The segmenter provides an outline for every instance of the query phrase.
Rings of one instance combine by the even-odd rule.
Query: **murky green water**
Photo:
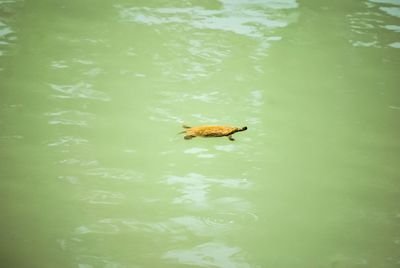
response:
[[[208,267],[301,268],[400,267],[400,92],[400,0],[342,1],[246,0],[168,1],[93,1],[0,0],[0,123],[1,267],[19,268],[68,267],[87,268],[160,267]],[[182,123],[190,125],[206,124],[248,126],[248,130],[235,135],[236,141],[221,138],[184,140],[180,132]]]

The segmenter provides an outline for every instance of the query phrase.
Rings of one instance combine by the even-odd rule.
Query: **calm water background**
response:
[[[0,163],[1,229],[0,256],[1,267],[75,267],[80,268],[165,267],[269,267],[273,268],[354,267],[400,267],[400,74],[400,0],[343,1],[245,0],[130,1],[126,0],[100,1],[0,0]],[[213,124],[248,126],[248,131],[235,134],[236,142],[224,138],[184,140],[178,133],[183,123],[190,125]]]

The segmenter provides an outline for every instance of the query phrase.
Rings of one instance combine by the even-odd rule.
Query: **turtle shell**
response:
[[[198,127],[193,127],[186,130],[186,134],[192,136],[213,137],[218,137],[227,136],[239,130],[235,127],[225,126],[196,126]]]

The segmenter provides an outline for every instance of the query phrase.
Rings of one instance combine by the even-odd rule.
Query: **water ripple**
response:
[[[236,146],[232,144],[228,144],[230,145],[221,145],[215,146],[215,149],[220,151],[229,152],[234,152],[236,150]]]
[[[3,21],[0,20],[0,56],[6,55],[7,53],[7,49],[12,43],[16,38],[14,30],[8,24]],[[4,46],[4,50],[3,48]]]
[[[245,268],[254,267],[247,263],[242,255],[243,255],[242,249],[238,247],[232,247],[220,242],[210,242],[201,244],[189,249],[175,249],[167,251],[164,255],[164,258],[169,259],[175,260],[182,264],[199,266],[206,267],[241,268]]]
[[[150,119],[155,121],[170,122],[178,122],[182,123],[183,121],[183,119],[179,116],[176,115],[168,109],[163,108],[159,107],[153,107],[148,109],[150,111],[152,115],[148,117],[150,118]]]
[[[171,52],[163,55],[157,54],[153,56],[153,64],[161,66],[163,75],[172,81],[203,79],[222,70],[224,61],[233,55],[235,47],[232,42],[232,37],[247,37],[256,40],[254,48],[249,56],[253,62],[258,62],[262,56],[267,56],[266,52],[272,42],[278,41],[282,38],[276,35],[276,29],[285,27],[290,23],[297,20],[297,14],[293,12],[288,14],[288,10],[297,8],[298,4],[295,0],[288,0],[284,1],[223,1],[219,8],[213,9],[208,9],[199,6],[187,7],[180,7],[172,6],[155,8],[149,7],[140,7],[128,5],[115,5],[123,22],[142,24],[151,26],[159,32],[164,30],[168,31],[168,35],[174,34],[163,44]],[[260,64],[254,64],[254,69],[259,73],[264,73]],[[228,38],[220,38],[219,34],[224,34]],[[184,28],[184,35],[173,33],[181,33]]]
[[[96,90],[92,89],[92,85],[88,83],[82,82],[79,83],[70,85],[64,85],[50,84],[51,88],[57,92],[62,93],[53,95],[54,97],[63,99],[68,98],[76,98],[89,99],[105,101],[110,101],[111,99],[106,93]]]
[[[72,176],[66,175],[68,176],[58,176],[58,180],[59,179],[63,181],[65,181],[71,184],[78,184],[79,182],[79,181],[78,177]]]
[[[24,138],[22,135],[7,135],[3,136],[0,136],[0,140],[20,140]]]
[[[212,90],[209,92],[205,92],[205,90],[200,91],[193,91],[190,93],[179,92],[167,91],[162,91],[158,94],[163,97],[162,103],[166,103],[168,104],[180,102],[197,101],[205,103],[220,104],[229,104],[232,98],[226,93],[223,93],[216,90]]]
[[[400,25],[393,25],[393,17],[398,18],[400,17],[399,1],[383,0],[370,0],[364,4],[366,4],[367,8],[366,10],[354,12],[347,15],[350,27],[353,34],[349,41],[354,47],[369,47],[380,48],[384,47],[399,48],[398,41],[398,36]],[[381,30],[382,29],[387,29],[388,31],[392,31],[392,34]]]
[[[189,215],[173,217],[164,221],[155,222],[143,221],[133,218],[107,218],[101,219],[92,224],[77,226],[73,232],[77,235],[85,235],[90,233],[107,234],[116,234],[122,232],[132,232],[147,233],[153,235],[157,235],[166,234],[174,236],[178,236],[180,240],[186,240],[193,235],[207,237],[216,237],[238,229],[243,225],[248,224],[257,220],[256,215],[251,213],[241,213],[223,212],[211,217],[202,217]],[[94,191],[95,203],[92,198],[84,200],[94,204],[109,204],[113,205],[125,198],[123,194],[117,193],[112,193],[104,191]],[[111,194],[116,201],[104,202],[103,197],[98,200],[98,195],[104,195],[108,198]]]
[[[162,233],[167,232],[173,233],[174,231],[168,227],[168,224],[161,222],[154,222],[156,223],[140,221],[135,219],[113,218],[106,218],[96,221],[98,222],[88,225],[83,225],[76,228],[75,229],[74,233],[78,235],[84,235],[89,233],[110,234],[116,234],[122,231],[126,231],[127,230],[137,232],[154,233],[158,234]]]
[[[204,218],[193,216],[181,216],[183,217],[178,217],[170,219],[170,225],[175,226],[175,229],[181,230],[183,227],[186,232],[190,232],[193,235],[207,237],[211,237],[220,236],[229,232],[235,229],[239,228],[234,221],[226,220],[219,218],[215,218],[207,217],[209,218]]]
[[[152,25],[165,24],[179,24],[183,23],[198,29],[221,30],[256,38],[264,37],[264,30],[287,26],[288,22],[283,19],[278,19],[272,10],[276,12],[280,9],[288,9],[297,7],[296,1],[288,1],[284,1],[278,6],[275,1],[223,1],[223,8],[218,10],[209,10],[199,7],[169,7],[159,8],[137,7],[126,7],[119,5],[116,6],[120,13],[122,20]],[[271,12],[264,12],[269,9]]]
[[[88,140],[79,137],[69,136],[65,136],[61,137],[57,140],[48,144],[49,147],[58,146],[63,146],[68,147],[76,145],[87,144],[88,142]]]
[[[11,28],[4,23],[2,22],[0,22],[0,38],[4,38],[9,34],[14,32]]]
[[[219,205],[226,206],[225,198],[216,199],[211,202],[208,197],[211,186],[216,186],[237,189],[247,189],[251,184],[247,179],[241,178],[214,178],[208,177],[195,173],[190,173],[185,176],[169,176],[165,179],[165,183],[169,185],[176,185],[181,187],[177,189],[182,195],[174,198],[172,202],[178,204],[184,204],[188,203],[199,208],[207,208],[213,204],[219,206]],[[232,209],[247,210],[248,206],[247,202],[239,198],[228,198]]]
[[[216,156],[215,154],[207,153],[208,151],[208,149],[202,148],[193,147],[193,148],[188,149],[183,152],[187,154],[191,154],[195,155],[200,158],[215,158]]]
[[[98,165],[98,161],[96,160],[84,160],[76,158],[69,158],[61,160],[60,159],[59,163],[65,165],[72,165],[85,167],[96,166]]]
[[[89,122],[89,121],[93,121],[96,117],[94,114],[90,113],[72,110],[65,110],[67,111],[62,111],[45,113],[45,115],[51,118],[48,122],[51,125],[74,125],[84,127],[88,126]]]
[[[126,169],[112,168],[95,168],[90,170],[85,174],[92,176],[116,180],[127,180],[125,181],[132,180],[140,180],[144,177],[143,173],[142,173],[135,171]]]
[[[80,200],[85,201],[91,204],[112,205],[117,205],[121,203],[125,198],[124,194],[120,193],[112,192],[101,190],[94,190],[86,197]]]
[[[53,68],[60,69],[67,68],[70,66],[66,64],[66,61],[62,60],[54,60],[55,61],[52,61],[51,65]]]
[[[368,0],[371,2],[380,3],[391,4],[396,5],[400,5],[400,1],[398,0]]]

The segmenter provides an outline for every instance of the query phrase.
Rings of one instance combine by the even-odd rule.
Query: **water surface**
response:
[[[272,267],[276,268],[343,267],[400,267],[400,172],[398,168],[400,157],[399,125],[400,113],[399,77],[400,63],[400,1],[386,0],[324,2],[318,1],[223,0],[217,1],[44,1],[2,0],[0,5],[0,159],[2,209],[0,255],[4,266],[11,267],[75,267],[79,268],[160,267]],[[248,130],[235,135],[236,142],[221,138],[183,140],[181,124],[196,126],[201,124],[247,126]]]

